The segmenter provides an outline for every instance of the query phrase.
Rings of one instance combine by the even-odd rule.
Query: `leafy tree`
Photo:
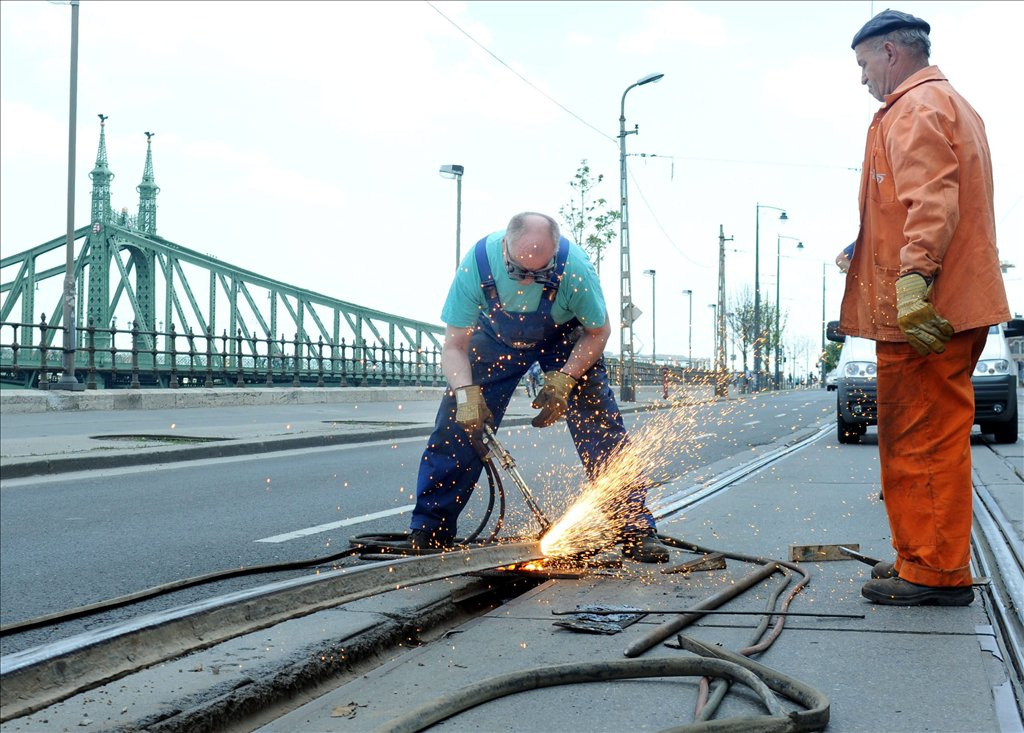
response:
[[[748,286],[744,286],[732,299],[727,314],[727,321],[733,345],[738,348],[742,356],[742,367],[745,373],[751,367],[747,357],[752,356],[754,344],[757,338],[754,320],[754,297],[752,291]],[[787,325],[787,316],[781,315],[778,331],[775,327],[777,305],[764,300],[760,305],[761,332],[760,337],[761,367],[764,372],[774,372],[775,344],[780,344]]]
[[[586,251],[591,258],[599,276],[601,262],[608,248],[617,235],[615,224],[620,218],[620,211],[608,209],[606,198],[593,198],[592,190],[603,181],[603,173],[593,177],[587,160],[583,159],[573,179],[569,183],[573,191],[573,196],[567,205],[561,207],[559,211],[573,240]]]
[[[733,345],[739,349],[742,357],[742,368],[745,374],[749,369],[748,355],[752,348],[755,339],[753,298],[750,288],[745,286],[739,293],[732,298],[730,307],[727,312],[727,321]]]
[[[842,345],[835,342],[827,342],[824,352],[820,356],[820,360],[826,374],[836,368],[840,356]]]

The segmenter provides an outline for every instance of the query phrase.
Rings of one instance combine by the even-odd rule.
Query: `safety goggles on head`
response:
[[[556,257],[553,257],[549,263],[542,268],[535,270],[530,270],[522,267],[512,261],[508,254],[507,245],[503,240],[502,247],[502,252],[505,265],[506,271],[510,278],[517,281],[523,281],[531,278],[534,282],[544,285],[553,282],[553,277],[556,267]]]

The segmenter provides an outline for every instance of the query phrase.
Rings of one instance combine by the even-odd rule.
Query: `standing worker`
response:
[[[584,251],[561,236],[556,221],[547,215],[526,211],[513,217],[504,232],[493,233],[478,242],[458,268],[440,317],[447,324],[441,362],[448,385],[419,468],[416,503],[410,526],[410,543],[414,549],[445,549],[454,545],[457,519],[484,467],[478,449],[483,425],[498,426],[520,379],[536,360],[544,371],[544,385],[532,403],[540,412],[531,423],[536,427],[548,427],[564,416],[588,477],[594,479],[605,462],[628,437],[610,386],[602,357],[611,330],[598,277]],[[646,488],[635,488],[624,503],[626,522],[621,538],[623,555],[645,562],[666,562],[670,555],[655,537],[655,522],[645,504]]]
[[[936,66],[929,65],[930,27],[922,18],[887,9],[871,19],[853,38],[852,47],[861,70],[861,81],[883,106],[876,112],[867,135],[860,193],[861,226],[850,257],[840,325],[844,334],[876,340],[878,429],[881,476],[896,562],[876,564],[861,594],[875,603],[905,606],[929,604],[966,607],[974,598],[969,566],[972,499],[970,434],[974,418],[972,374],[986,340],[988,326],[1010,318],[996,247],[991,159],[983,121]]]

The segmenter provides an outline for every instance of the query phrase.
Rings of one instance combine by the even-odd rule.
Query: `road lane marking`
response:
[[[787,413],[780,413],[774,416],[776,418],[783,418],[788,416]]]
[[[756,425],[760,423],[760,420],[755,420],[755,421],[744,423],[743,426],[751,426]]]
[[[399,514],[410,512],[416,505],[410,504],[404,506],[329,523],[315,526],[256,540],[256,542],[273,543],[279,543],[339,528]]]
[[[376,447],[391,447],[395,445],[413,442],[423,443],[426,437],[420,436],[329,446],[312,447],[275,451],[257,454],[244,454],[233,456],[137,465],[118,468],[92,469],[56,474],[31,476],[14,479],[0,479],[0,488],[13,488],[41,484],[80,481],[84,479],[119,476],[160,471],[185,470],[225,464],[279,459],[335,451],[355,450]]]

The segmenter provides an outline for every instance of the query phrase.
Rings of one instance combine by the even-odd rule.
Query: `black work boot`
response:
[[[872,579],[879,579],[894,578],[898,576],[893,563],[883,562],[878,563],[873,566],[870,574]]]
[[[627,535],[622,540],[622,553],[624,557],[643,563],[661,563],[668,562],[670,558],[668,550],[657,538],[653,533],[644,535]]]
[[[916,584],[897,577],[871,580],[865,583],[861,591],[862,595],[873,602],[884,605],[907,606],[933,605],[946,606],[969,606],[974,598],[973,586],[951,586],[935,587]]]
[[[451,549],[454,544],[454,538],[439,531],[434,531],[423,529],[410,531],[409,536],[409,542],[412,549],[420,551],[429,550],[433,551]]]

